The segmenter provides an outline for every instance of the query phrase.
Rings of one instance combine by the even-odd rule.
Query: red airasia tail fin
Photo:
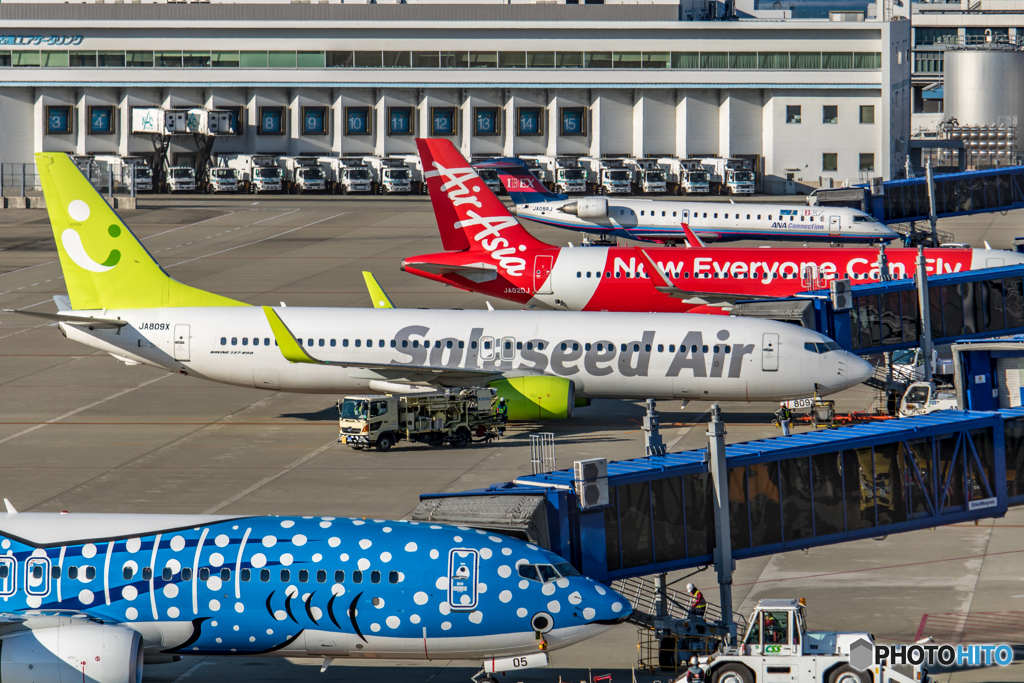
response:
[[[551,247],[528,233],[495,195],[451,142],[444,139],[416,139],[432,204],[445,251],[482,251],[493,252],[500,249],[513,249],[518,252]]]

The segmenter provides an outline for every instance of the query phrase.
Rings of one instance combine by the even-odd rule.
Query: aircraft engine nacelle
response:
[[[43,624],[33,625],[31,620],[25,624],[29,627],[4,636],[0,645],[0,680],[8,683],[141,683],[143,674],[143,650],[141,635],[132,629],[64,617],[39,619]]]
[[[505,398],[508,404],[508,417],[510,421],[551,420],[571,419],[575,405],[575,383],[571,380],[559,377],[539,376],[526,376],[494,381],[488,385],[496,390],[499,398]]]
[[[606,218],[608,214],[608,200],[603,197],[586,197],[565,205],[560,208],[562,212],[575,215],[582,219],[597,219]]]

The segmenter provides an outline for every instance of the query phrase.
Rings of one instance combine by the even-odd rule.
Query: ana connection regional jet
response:
[[[210,515],[19,513],[7,502],[7,514],[0,513],[0,647],[0,678],[6,683],[142,683],[144,665],[175,661],[186,655],[323,657],[323,670],[336,658],[483,660],[486,673],[547,665],[547,651],[569,646],[593,636],[624,620],[633,609],[619,593],[582,576],[561,558],[532,544],[481,530],[413,522],[321,517],[246,517]]]
[[[664,201],[623,197],[592,197],[574,198],[552,193],[519,159],[498,159],[476,164],[477,168],[495,168],[511,199],[517,216],[543,224],[597,235],[608,239],[620,237],[643,241],[675,244],[686,240],[682,224],[686,224],[705,241],[720,242],[750,239],[840,243],[875,243],[899,238],[899,234],[862,211],[840,207],[812,207],[804,205]]]
[[[57,299],[59,313],[21,313],[55,321],[67,338],[107,352],[129,364],[145,363],[172,372],[234,385],[303,393],[401,393],[452,387],[491,385],[510,401],[509,419],[570,417],[576,398],[662,398],[757,401],[830,394],[860,383],[872,374],[871,365],[814,331],[774,321],[682,314],[322,308],[253,306],[188,286],[169,277],[65,154],[41,153],[35,156],[69,296]],[[503,273],[527,269],[521,253],[544,246],[519,228],[498,200],[447,141],[419,140],[419,147],[439,223],[452,222],[465,242],[478,241]]]
[[[847,278],[854,284],[878,283],[884,268],[891,279],[914,278],[916,271],[917,249],[885,248],[885,267],[880,249],[854,245],[841,249],[821,247],[706,247],[685,223],[681,226],[690,248],[684,249],[658,246],[609,246],[559,247],[536,240],[508,213],[502,213],[508,225],[501,235],[528,247],[515,253],[515,267],[501,267],[507,250],[485,248],[486,240],[468,239],[450,218],[438,221],[444,252],[408,257],[401,263],[404,271],[454,287],[527,305],[557,310],[681,312],[725,314],[737,299],[788,297],[828,288],[831,280]],[[952,246],[924,250],[928,274],[936,275],[1024,263],[1024,253]]]

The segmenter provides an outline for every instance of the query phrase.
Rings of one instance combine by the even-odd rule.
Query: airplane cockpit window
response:
[[[581,575],[568,563],[560,563],[556,565],[543,564],[533,565],[522,564],[518,568],[518,572],[521,577],[532,581],[536,581],[544,583],[557,580],[564,577],[572,577]]]
[[[823,354],[832,351],[841,350],[840,345],[833,341],[822,343],[814,343],[808,342],[804,344],[805,350],[819,354]]]
[[[536,566],[523,564],[518,567],[518,574],[523,578],[534,581],[540,581]]]

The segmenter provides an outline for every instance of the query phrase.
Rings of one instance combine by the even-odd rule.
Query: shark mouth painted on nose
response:
[[[121,254],[118,250],[112,250],[106,260],[101,264],[92,259],[85,250],[81,237],[75,229],[68,229],[61,233],[61,243],[68,255],[77,266],[88,271],[98,273],[109,271],[119,262]]]

